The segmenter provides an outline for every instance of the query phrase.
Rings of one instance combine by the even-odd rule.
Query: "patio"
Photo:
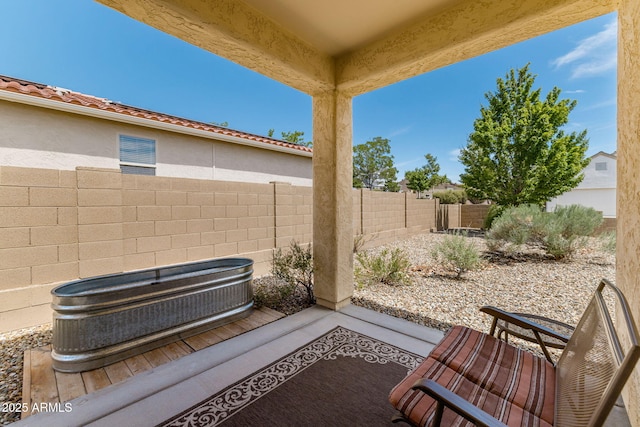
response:
[[[189,354],[167,363],[142,371],[122,381],[89,394],[80,396],[70,401],[70,410],[59,412],[34,414],[15,424],[23,426],[116,425],[154,425],[168,419],[263,367],[271,363],[337,326],[341,326],[422,356],[426,355],[443,336],[441,331],[431,329],[400,319],[354,306],[348,306],[338,312],[316,306],[290,316],[283,318],[219,343]],[[67,395],[74,386],[59,381],[57,385],[60,396]]]
[[[245,333],[239,325],[224,326],[203,334],[211,337],[234,331],[241,334],[208,347],[203,337],[178,342],[177,347],[203,347],[197,351],[190,353],[178,350],[176,359],[147,369],[142,369],[114,384],[71,400],[66,412],[64,403],[60,412],[35,414],[14,424],[21,426],[57,426],[84,425],[101,426],[124,425],[155,425],[168,419],[226,388],[259,369],[270,364],[334,328],[340,326],[422,356],[426,355],[442,337],[444,333],[411,322],[351,305],[337,311],[315,306],[293,315],[275,320],[277,312],[263,310],[251,320],[245,319]],[[621,427],[630,425],[624,407],[615,407],[606,425]],[[73,382],[57,382],[61,403],[74,389]],[[246,331],[248,325],[255,325],[263,321],[271,323]],[[41,386],[34,377],[31,382],[33,389]],[[386,420],[381,420],[381,425],[392,425]],[[116,373],[115,363],[110,369]]]
[[[305,33],[304,29],[317,30],[317,26],[304,24],[297,14],[269,10],[270,1],[223,1],[220,8],[211,8],[207,2],[192,0],[99,0],[100,2],[194,44],[313,96],[314,158],[313,221],[318,303],[337,312],[316,307],[135,376],[120,384],[73,401],[73,411],[66,414],[41,414],[25,419],[21,425],[128,425],[144,416],[144,425],[159,422],[187,407],[339,324],[419,354],[426,354],[438,337],[424,338],[425,328],[348,306],[352,292],[352,199],[351,194],[352,98],[419,74],[590,18],[617,10],[619,26],[618,110],[619,188],[617,199],[618,229],[618,263],[616,281],[630,300],[634,313],[638,313],[640,290],[636,256],[640,243],[636,171],[640,162],[636,141],[640,124],[637,115],[639,80],[637,76],[640,4],[634,0],[576,0],[519,2],[456,0],[428,3],[433,8],[424,10],[396,7],[365,7],[357,2],[341,2],[354,9],[363,33],[355,36],[336,34],[334,29],[335,17],[347,14],[335,4],[323,8],[319,13],[309,7],[308,12],[322,24],[330,24],[320,43],[315,42],[318,35]],[[640,374],[637,368],[624,393],[634,426],[640,425],[640,413],[637,406],[640,384]],[[380,11],[378,22],[366,21],[365,11]],[[350,31],[356,22],[346,19],[343,26]],[[327,41],[338,39],[342,44],[326,46]],[[403,13],[391,21],[393,8]],[[283,2],[291,7],[309,2]]]
[[[284,317],[284,315],[268,308],[264,307],[252,311],[250,316],[166,345],[100,368],[77,373],[56,372],[53,368],[51,354],[51,345],[25,351],[22,402],[28,410],[21,413],[23,418],[30,416],[34,405],[64,403],[121,382],[129,378],[167,363],[257,328]]]

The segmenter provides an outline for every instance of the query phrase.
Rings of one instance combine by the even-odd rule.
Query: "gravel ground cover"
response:
[[[510,311],[536,314],[557,319],[572,325],[577,323],[600,279],[606,278],[615,283],[615,256],[599,251],[596,239],[569,260],[552,260],[535,251],[514,255],[508,258],[494,255],[485,260],[480,270],[468,272],[460,279],[454,278],[455,274],[442,270],[435,262],[431,254],[436,244],[447,236],[443,234],[435,233],[419,235],[370,250],[376,254],[384,248],[400,248],[408,255],[412,266],[412,284],[391,287],[382,283],[355,290],[353,300],[354,304],[446,331],[452,324],[459,324],[483,331],[489,331],[490,318],[477,310],[484,305],[492,305]],[[487,255],[484,239],[480,237],[467,237],[475,242],[478,248]]]
[[[20,412],[11,410],[11,404],[18,404],[22,402],[23,361],[24,351],[31,348],[37,348],[51,343],[51,325],[44,325],[1,334],[0,335],[0,406],[0,425],[5,425],[20,420]]]
[[[436,233],[420,235],[368,250],[375,255],[385,248],[401,248],[411,261],[411,284],[398,286],[379,284],[354,290],[353,304],[446,331],[452,324],[460,324],[487,332],[491,321],[477,309],[483,305],[492,305],[511,311],[532,313],[555,318],[575,326],[600,278],[615,279],[615,256],[599,251],[596,239],[585,249],[578,252],[570,261],[557,261],[546,259],[543,254],[534,251],[509,257],[489,256],[480,270],[466,273],[462,279],[455,279],[455,274],[441,269],[431,255],[433,247],[447,235]],[[0,404],[21,402],[23,353],[26,349],[39,347],[51,343],[51,331],[50,324],[0,335]],[[304,293],[296,293],[293,298],[270,307],[286,314],[292,314],[307,307]],[[0,426],[19,420],[19,413],[0,412]],[[274,279],[268,276],[255,279],[256,285],[273,286]],[[481,251],[487,251],[482,237],[466,237],[473,240]]]

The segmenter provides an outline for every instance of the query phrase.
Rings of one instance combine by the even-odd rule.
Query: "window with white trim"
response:
[[[607,162],[596,162],[595,165],[595,170],[598,171],[606,171],[607,169]]]
[[[119,139],[120,165],[121,172],[127,174],[152,175],[156,175],[156,141],[152,139],[131,136],[120,134]]]

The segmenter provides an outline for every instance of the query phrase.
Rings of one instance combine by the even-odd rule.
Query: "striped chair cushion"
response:
[[[509,426],[552,426],[554,414],[555,371],[552,365],[545,360],[490,336],[468,328],[455,326],[432,351],[425,361],[390,392],[390,400],[394,407],[401,412],[416,425],[428,425],[432,418],[436,403],[422,392],[410,390],[417,379],[430,378],[477,406]],[[451,411],[445,410],[442,425],[472,425]]]

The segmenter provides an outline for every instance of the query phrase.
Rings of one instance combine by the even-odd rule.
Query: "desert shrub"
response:
[[[463,233],[458,235],[448,235],[433,248],[432,255],[436,261],[440,263],[445,269],[455,272],[458,279],[468,271],[476,269],[481,266],[481,258],[480,253],[474,242]]]
[[[283,295],[290,289],[292,294],[297,286],[303,287],[307,293],[309,303],[314,304],[315,298],[313,288],[313,258],[311,244],[304,247],[295,241],[292,241],[289,248],[285,250],[278,248],[273,251],[272,264],[272,275],[283,282],[284,282]]]
[[[598,236],[598,240],[600,248],[603,252],[610,254],[616,254],[616,231],[609,231],[603,233]]]
[[[289,298],[294,294],[298,284],[293,284],[281,281],[277,281],[271,286],[264,284],[255,285],[253,290],[254,294],[254,303],[257,308],[265,306],[268,307],[274,307],[279,305]]]
[[[593,209],[579,205],[570,205],[557,207],[554,212],[554,217],[560,224],[562,235],[566,237],[575,236],[591,236],[595,231],[603,222],[602,214]]]
[[[366,252],[360,252],[355,255],[358,262],[354,270],[356,283],[360,288],[369,285],[377,283],[384,283],[390,285],[398,285],[407,284],[411,281],[408,272],[411,263],[405,253],[401,250],[396,248],[391,251],[385,249],[378,255],[367,254]]]
[[[365,234],[360,234],[354,235],[353,253],[357,253],[358,252],[362,249],[364,245],[371,241],[375,239],[377,235],[377,233],[375,233],[367,237]]]
[[[358,253],[361,249],[365,243],[365,238],[364,234],[358,234],[354,236],[353,247],[353,253]]]
[[[509,244],[517,246],[527,243],[530,239],[533,231],[537,226],[535,222],[540,220],[540,216],[541,212],[539,207],[535,205],[523,205],[513,208],[503,209],[503,213],[493,220],[493,223],[486,235],[487,244],[489,248],[494,248],[498,250]]]
[[[541,248],[546,253],[557,259],[569,257],[578,249],[586,244],[586,236],[590,236],[602,222],[602,215],[591,208],[575,205],[560,207],[551,213],[543,212],[537,205],[522,205],[517,207],[506,209],[501,216],[494,220],[493,224],[486,236],[488,248],[492,250],[502,250],[507,251],[525,245]]]
[[[494,204],[490,206],[486,216],[483,223],[483,229],[488,230],[491,228],[494,221],[496,219],[503,213],[506,208],[503,206]]]
[[[442,191],[433,191],[433,198],[438,198],[441,204],[450,204],[465,203],[467,199],[466,191],[462,190],[446,190]]]

